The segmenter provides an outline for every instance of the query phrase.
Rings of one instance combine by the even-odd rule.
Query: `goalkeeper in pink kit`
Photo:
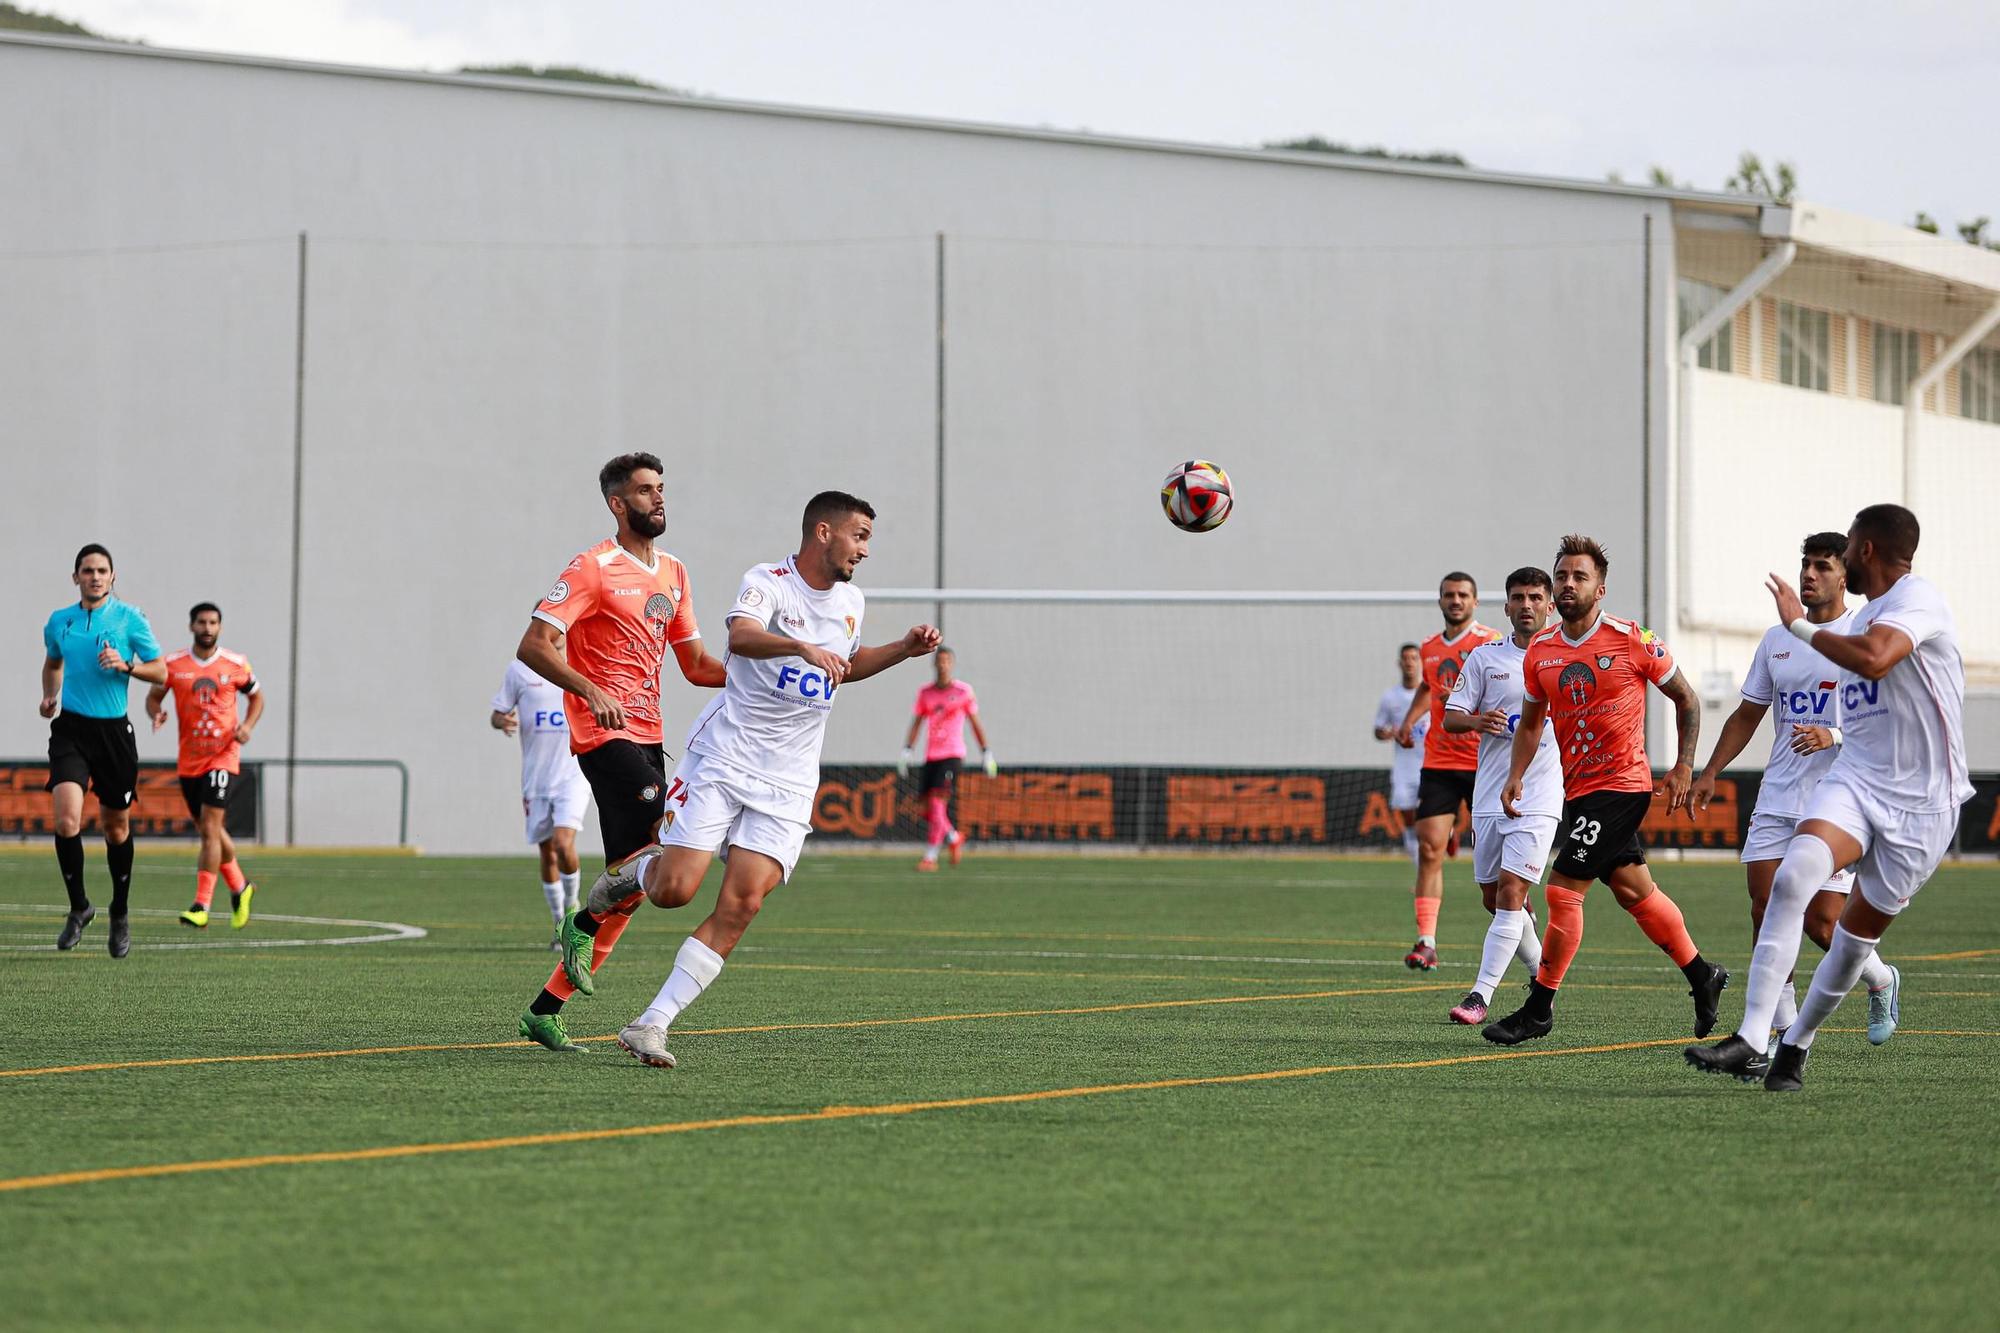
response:
[[[978,713],[976,696],[969,685],[954,678],[955,655],[950,648],[938,648],[935,659],[936,681],[918,690],[912,719],[897,766],[898,775],[907,775],[913,761],[918,730],[928,725],[926,748],[918,785],[926,802],[928,818],[928,848],[916,868],[920,871],[936,871],[940,848],[948,846],[951,864],[958,864],[966,837],[951,824],[948,809],[958,770],[966,756],[964,725],[969,723],[982,752],[983,769],[989,777],[997,775],[998,765],[990,749]]]

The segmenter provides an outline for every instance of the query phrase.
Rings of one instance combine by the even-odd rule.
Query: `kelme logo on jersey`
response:
[[[785,665],[780,670],[778,676],[778,693],[794,693],[806,700],[830,700],[837,688],[824,674],[817,670]]]
[[[1580,662],[1572,662],[1564,668],[1558,678],[1558,688],[1563,691],[1573,704],[1580,705],[1586,703],[1596,684],[1596,677],[1587,664]],[[1601,663],[1608,667],[1608,659],[1600,659]]]

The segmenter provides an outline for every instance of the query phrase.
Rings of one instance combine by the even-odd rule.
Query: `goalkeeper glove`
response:
[[[902,750],[896,763],[896,770],[899,777],[907,776],[912,762],[912,750],[906,747]]]
[[[989,778],[996,777],[999,767],[996,759],[990,749],[982,749],[983,770]]]

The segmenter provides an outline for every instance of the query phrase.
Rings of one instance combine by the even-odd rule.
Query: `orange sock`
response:
[[[1666,952],[1676,965],[1684,967],[1700,953],[1686,929],[1682,912],[1664,892],[1655,888],[1654,892],[1627,909],[1649,939]]]
[[[1551,989],[1558,989],[1579,948],[1583,934],[1583,915],[1584,893],[1550,883],[1546,890],[1548,919],[1543,936],[1543,960],[1536,979],[1542,985]]]
[[[1441,901],[1441,898],[1417,896],[1414,901],[1415,918],[1419,935],[1434,938]]]
[[[194,901],[202,909],[207,909],[212,901],[216,879],[216,873],[197,869],[196,875],[197,887]]]
[[[221,876],[232,894],[240,894],[246,883],[246,879],[238,861],[231,859],[220,866]]]

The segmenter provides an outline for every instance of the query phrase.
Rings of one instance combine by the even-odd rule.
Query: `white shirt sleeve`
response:
[[[752,620],[767,630],[778,613],[781,599],[779,580],[764,565],[751,568],[744,576],[737,598],[725,616],[725,621],[743,618]]]
[[[1375,729],[1394,729],[1401,723],[1401,712],[1395,707],[1395,697],[1393,692],[1386,691],[1379,700],[1372,724]]]
[[[1768,705],[1773,702],[1775,691],[1768,664],[1770,638],[1769,634],[1760,640],[1745,678],[1741,691],[1742,698],[1755,704]]]
[[[1457,711],[1475,715],[1481,711],[1486,677],[1485,662],[1491,655],[1475,649],[1466,658],[1445,705],[1446,711]]]
[[[1922,646],[1928,640],[1949,631],[1951,626],[1949,609],[1933,584],[1907,576],[1891,591],[1874,623],[1890,625],[1905,633],[1911,640],[1913,648]]]
[[[504,675],[500,688],[491,701],[492,711],[500,713],[513,712],[518,705],[525,683],[522,678],[522,665],[517,661],[510,664]]]

